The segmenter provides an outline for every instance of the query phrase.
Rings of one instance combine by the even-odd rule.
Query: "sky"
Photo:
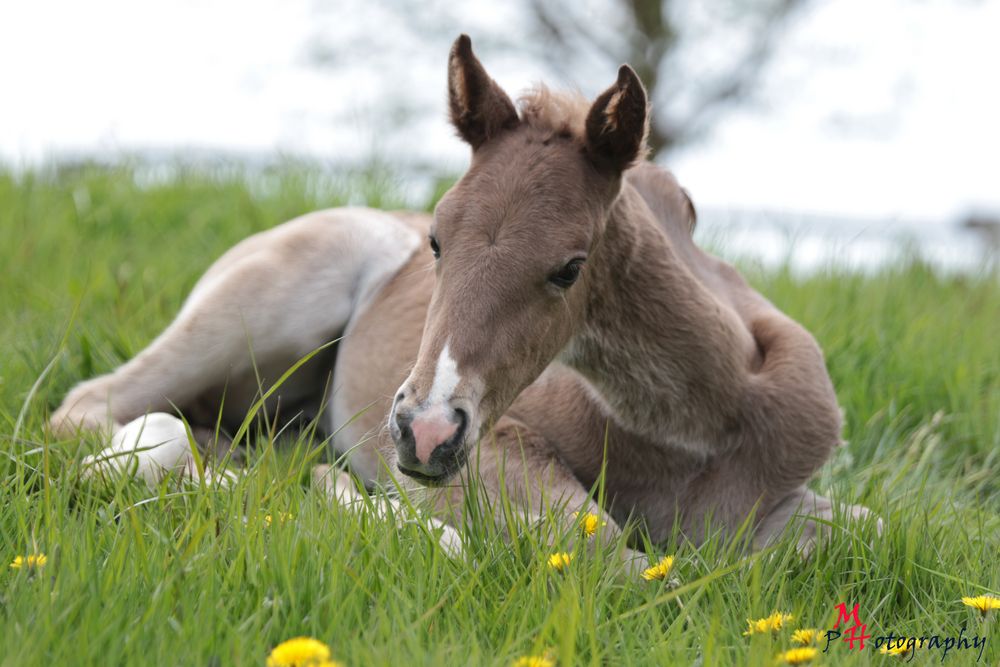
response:
[[[1000,2],[896,2],[843,0],[823,4],[796,27],[776,59],[768,83],[771,102],[762,109],[742,110],[727,117],[707,144],[690,149],[674,165],[692,189],[716,204],[790,209],[862,217],[898,217],[926,221],[949,220],[975,209],[1000,213],[1000,87],[997,83],[1000,56]]]
[[[384,157],[403,153],[459,174],[469,155],[444,120],[445,60],[449,43],[461,29],[475,36],[517,18],[508,4],[474,0],[449,13],[440,32],[403,51],[388,51],[352,39],[361,28],[407,39],[407,16],[372,8],[374,3],[345,0],[318,9],[311,0],[147,0],[35,1],[0,4],[0,160],[20,167],[78,154],[117,155],[130,152],[220,151],[240,155],[309,155],[331,163],[356,161],[373,152]],[[842,0],[817,4],[790,28],[754,103],[724,115],[711,135],[665,160],[703,207],[758,209],[869,219],[902,219],[929,224],[952,224],[971,211],[1000,212],[1000,90],[995,83],[1000,56],[1000,2],[957,0]],[[514,93],[552,74],[545,65],[513,49],[487,50],[480,54],[499,83]],[[346,45],[336,67],[316,67],[308,56],[319,44]],[[612,82],[613,69],[571,83],[594,95]],[[386,133],[381,129],[404,109],[417,118],[404,132]]]

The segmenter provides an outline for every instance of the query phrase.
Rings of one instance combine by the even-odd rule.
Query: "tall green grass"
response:
[[[321,445],[302,437],[276,448],[263,437],[251,457],[249,472],[231,487],[165,484],[154,490],[130,479],[100,486],[80,481],[78,460],[101,443],[56,440],[43,428],[47,415],[75,382],[112,368],[137,352],[168,323],[200,273],[234,241],[304,212],[350,202],[393,208],[405,201],[401,187],[379,171],[342,178],[293,164],[272,171],[77,167],[0,174],[0,665],[261,665],[271,647],[292,636],[312,635],[330,644],[335,657],[349,665],[508,665],[518,656],[548,653],[561,665],[769,665],[790,643],[788,629],[773,636],[743,637],[747,619],[780,610],[796,615],[793,627],[833,627],[838,602],[857,603],[870,633],[987,635],[983,665],[1000,661],[996,624],[961,606],[962,595],[1000,592],[1000,288],[996,276],[941,276],[916,261],[863,276],[831,270],[803,279],[784,271],[750,270],[751,281],[771,300],[814,332],[824,348],[846,417],[846,441],[813,483],[817,491],[868,506],[886,521],[881,538],[869,528],[835,527],[834,538],[803,562],[789,540],[762,554],[749,555],[716,538],[697,548],[679,542],[659,546],[657,554],[676,553],[677,588],[621,577],[610,554],[581,550],[563,575],[549,571],[543,535],[557,527],[513,524],[511,540],[484,521],[469,526],[469,557],[455,562],[440,553],[419,521],[392,522],[338,507],[310,487],[307,476]],[[834,642],[823,664],[880,664],[889,658]],[[49,557],[40,570],[7,569],[16,556],[39,552]],[[974,651],[951,651],[947,664],[973,664]],[[911,664],[939,664],[942,652],[923,652]]]

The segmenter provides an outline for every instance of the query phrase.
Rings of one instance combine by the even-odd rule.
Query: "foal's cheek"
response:
[[[573,330],[575,319],[571,304],[562,299],[554,300],[546,294],[547,298],[530,301],[528,306],[509,310],[499,319],[503,323],[492,331],[489,360],[484,365],[488,369],[483,376],[485,390],[479,406],[482,430],[488,429],[502,416],[523,390],[535,381],[558,355],[568,342]]]
[[[582,315],[577,296],[572,287],[562,301],[548,317],[549,323],[547,334],[541,342],[542,349],[538,350],[538,355],[544,359],[544,363],[539,372],[556,358],[569,342],[573,334],[582,322]]]

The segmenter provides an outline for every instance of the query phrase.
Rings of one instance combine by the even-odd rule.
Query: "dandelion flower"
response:
[[[343,664],[330,659],[330,648],[321,641],[308,637],[297,637],[281,643],[273,649],[266,662],[266,667],[343,667]]]
[[[772,615],[771,614],[768,618],[772,631],[776,632],[782,629],[786,623],[790,622],[795,618],[791,615],[775,611]]]
[[[646,581],[663,580],[669,575],[673,567],[674,561],[674,556],[666,556],[660,560],[657,564],[646,569],[642,572],[642,576]]]
[[[512,665],[512,667],[555,667],[555,662],[547,656],[525,656],[517,659]]]
[[[1000,599],[990,595],[982,595],[973,597],[963,597],[961,602],[965,605],[976,609],[985,616],[989,611],[993,610],[1000,609]]]
[[[899,640],[894,642],[888,643],[880,648],[880,654],[892,656],[897,656],[901,657],[906,655],[909,650],[907,647],[903,637],[900,637]]]
[[[277,521],[279,525],[284,523],[294,518],[292,513],[286,512],[279,512],[276,519],[270,514],[265,515],[264,520],[267,526],[270,527],[275,520]]]
[[[44,554],[32,554],[25,556],[18,556],[11,562],[9,567],[12,569],[39,569],[47,563],[47,556]]]
[[[820,634],[819,630],[810,628],[795,630],[791,638],[792,642],[801,646],[806,646],[817,642],[819,638]]]
[[[600,527],[606,526],[606,522],[602,522],[598,516],[592,513],[580,513],[578,512],[573,514],[574,518],[579,520],[580,529],[586,537],[592,537]]]
[[[767,618],[754,620],[748,619],[748,629],[742,634],[745,636],[751,636],[755,634],[765,634],[771,632],[771,626]]]
[[[791,649],[780,654],[777,657],[778,662],[790,665],[800,665],[808,663],[814,660],[819,653],[817,649],[810,647],[799,648]]]
[[[782,629],[785,624],[793,620],[793,616],[779,612],[775,612],[769,616],[755,620],[748,619],[748,630],[742,634],[746,636],[757,634],[776,633]]]
[[[558,553],[555,553],[550,556],[548,560],[548,566],[558,572],[561,572],[568,568],[573,558],[573,555],[565,552]]]

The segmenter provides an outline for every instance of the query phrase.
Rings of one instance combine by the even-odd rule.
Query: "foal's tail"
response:
[[[807,480],[826,460],[831,452],[841,441],[842,417],[832,383],[827,372],[822,352],[812,335],[800,325],[779,312],[771,311],[753,321],[751,330],[763,357],[762,365],[751,379],[749,418],[753,423],[761,456],[775,476],[793,487]]]

